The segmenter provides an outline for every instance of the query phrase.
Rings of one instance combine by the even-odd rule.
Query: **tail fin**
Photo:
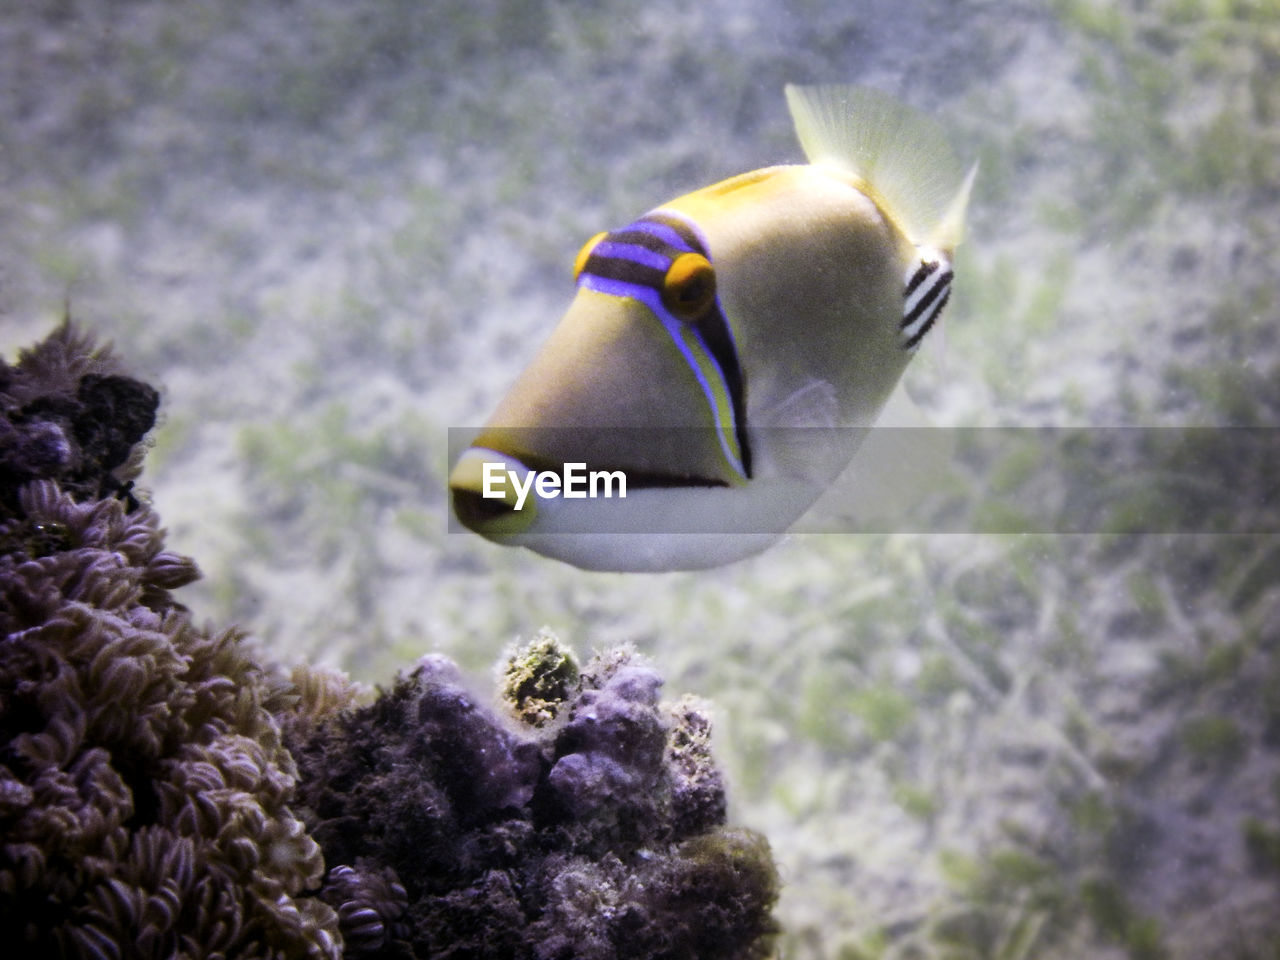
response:
[[[831,166],[860,177],[872,197],[900,224],[909,240],[918,245],[929,245],[950,255],[962,239],[965,212],[977,168],[976,162],[966,175],[937,123],[886,94],[870,88],[837,85],[807,86],[787,85],[785,92],[800,143],[811,163]]]

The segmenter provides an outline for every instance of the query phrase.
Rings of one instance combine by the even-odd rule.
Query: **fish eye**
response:
[[[599,232],[590,238],[582,247],[576,256],[573,267],[573,281],[577,281],[593,251],[598,244],[607,236],[607,232]]]
[[[689,252],[680,255],[671,264],[663,280],[662,299],[665,306],[680,320],[689,321],[695,320],[709,308],[715,299],[715,273],[711,263],[701,254]]]

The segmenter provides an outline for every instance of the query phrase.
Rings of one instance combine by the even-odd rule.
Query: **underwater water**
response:
[[[161,420],[142,480],[169,529],[169,548],[195,557],[206,576],[178,595],[202,618],[245,625],[274,659],[337,665],[372,683],[434,651],[483,674],[511,641],[547,625],[581,651],[629,640],[654,659],[673,691],[692,691],[715,704],[717,756],[729,779],[730,819],[766,833],[783,872],[784,957],[1272,957],[1280,946],[1280,565],[1271,474],[1224,459],[1147,464],[1153,474],[1173,472],[1215,506],[1216,526],[1191,533],[1027,534],[1008,516],[1006,533],[796,535],[752,560],[697,573],[594,574],[447,529],[448,428],[480,423],[559,318],[571,295],[570,264],[583,241],[680,193],[755,167],[801,160],[781,91],[788,81],[872,84],[939,118],[963,158],[981,161],[944,341],[927,344],[904,380],[927,419],[940,427],[1280,427],[1280,126],[1280,7],[1270,0],[851,3],[385,2],[40,1],[0,17],[0,346],[7,357],[70,314],[111,340],[138,375],[162,388]],[[1013,501],[1052,467],[1025,455],[978,465],[987,504]]]

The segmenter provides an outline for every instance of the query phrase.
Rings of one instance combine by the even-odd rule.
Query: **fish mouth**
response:
[[[473,447],[466,451],[456,464],[449,478],[449,484],[454,514],[465,527],[484,536],[499,536],[519,534],[528,530],[537,519],[536,497],[529,495],[521,503],[516,492],[505,482],[496,496],[486,490],[485,464],[499,463],[504,469],[521,475],[529,473],[529,469],[519,461],[493,450]]]
[[[486,535],[508,535],[524,532],[532,525],[536,516],[536,507],[530,502],[519,508],[502,500],[483,497],[479,491],[451,485],[451,493],[454,512],[460,522],[471,531]]]

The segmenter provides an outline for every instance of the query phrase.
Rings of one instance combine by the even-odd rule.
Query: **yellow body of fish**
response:
[[[464,525],[497,542],[515,544],[589,569],[653,571],[713,566],[756,553],[778,538],[841,473],[886,402],[917,346],[939,320],[950,291],[951,265],[974,172],[964,175],[932,123],[882,94],[860,87],[787,87],[788,102],[810,164],[768,167],[737,176],[670,201],[624,228],[592,237],[574,264],[578,291],[566,314],[457,463],[450,478],[455,512]]]

